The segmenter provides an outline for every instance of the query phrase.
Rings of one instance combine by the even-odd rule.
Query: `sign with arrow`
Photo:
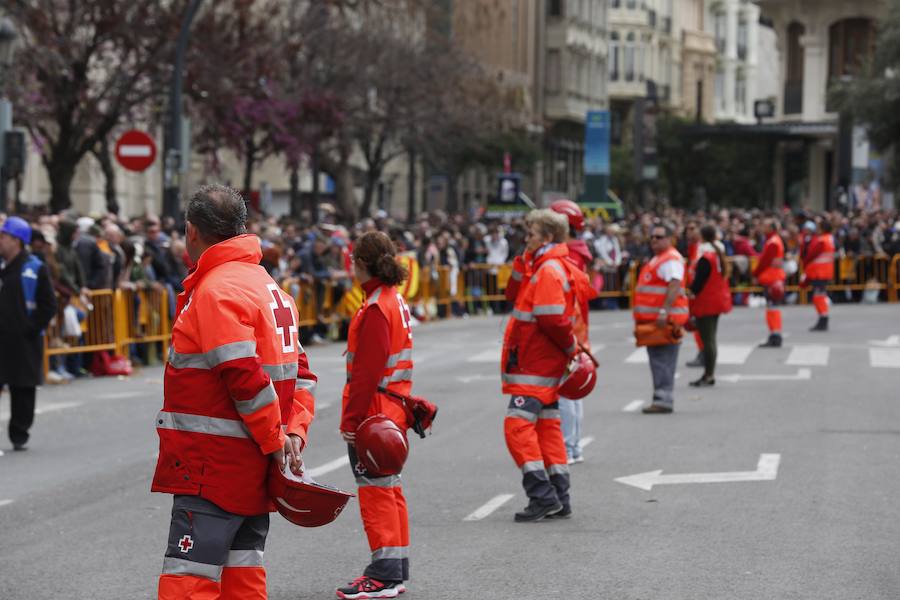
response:
[[[812,374],[811,369],[803,368],[798,370],[795,375],[770,375],[766,374],[752,375],[735,374],[727,375],[717,375],[716,379],[720,381],[734,383],[741,381],[797,381],[810,380]]]
[[[772,481],[776,479],[780,462],[780,454],[761,454],[755,471],[746,471],[709,473],[663,474],[662,469],[628,476],[615,479],[615,481],[644,490],[649,491],[655,486],[662,485],[697,483],[723,483],[761,481]]]

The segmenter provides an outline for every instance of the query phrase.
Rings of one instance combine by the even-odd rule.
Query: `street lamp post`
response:
[[[200,7],[202,0],[191,0],[182,22],[177,43],[175,60],[171,87],[167,126],[164,139],[163,168],[164,185],[163,208],[163,215],[178,219],[180,210],[179,203],[179,184],[178,175],[182,158],[180,148],[181,143],[183,75],[185,55],[190,35],[191,25]]]
[[[4,152],[6,132],[12,129],[12,104],[4,97],[5,87],[12,64],[15,45],[18,35],[10,20],[5,18],[0,20],[0,210],[7,210],[7,178],[5,166],[6,159]]]

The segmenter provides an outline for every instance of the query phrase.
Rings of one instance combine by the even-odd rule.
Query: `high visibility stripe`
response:
[[[412,377],[412,369],[404,369],[395,371],[389,376],[383,377],[379,384],[379,385],[383,387],[391,383],[411,381]]]
[[[376,549],[372,553],[372,561],[387,559],[403,559],[409,557],[408,547],[403,546],[401,547],[384,547]]]
[[[565,305],[535,305],[532,311],[534,315],[560,315],[564,314],[565,310]]]
[[[359,487],[368,487],[389,488],[400,487],[402,482],[400,475],[390,475],[392,476],[378,477],[374,477],[356,476],[356,482]]]
[[[570,286],[567,278],[565,269],[554,259],[543,264],[531,278],[530,282],[533,284],[537,282],[538,274],[544,269],[548,267],[555,269],[564,279],[563,284],[563,288],[566,292],[570,291]]]
[[[292,363],[287,363],[272,365],[263,365],[262,368],[269,376],[273,382],[283,381],[294,378],[297,373],[297,362]]]
[[[386,364],[386,368],[392,368],[396,367],[399,362],[404,361],[412,361],[412,348],[408,348],[402,350],[398,353],[389,356]]]
[[[314,396],[317,388],[317,382],[312,380],[298,378],[295,382],[295,390],[305,389],[309,391]]]
[[[190,414],[165,411],[159,411],[156,420],[157,429],[165,429],[238,438],[250,438],[250,435],[242,421],[229,419]]]
[[[523,473],[537,472],[541,472],[545,471],[543,462],[539,460],[537,461],[531,461],[527,462],[522,465],[522,469]]]
[[[542,409],[539,415],[539,419],[557,419],[557,420],[561,418],[559,409]]]
[[[163,565],[162,574],[167,575],[193,575],[210,579],[216,582],[220,580],[223,566],[213,565],[195,562],[173,557],[165,557]]]
[[[810,264],[828,264],[834,262],[834,254],[823,254],[813,259]]]
[[[516,309],[512,310],[512,317],[518,320],[528,322],[535,321],[534,316],[531,312],[523,311]]]
[[[367,305],[371,305],[376,304],[381,294],[383,288],[379,287],[368,299],[367,301]]]
[[[657,314],[663,307],[641,306],[636,306],[632,309],[635,313],[650,314]],[[668,314],[689,314],[689,307],[672,307],[668,309]]]
[[[506,413],[506,417],[516,418],[520,418],[528,421],[533,423],[537,421],[538,415],[532,412],[526,410],[515,408],[509,408]]]
[[[256,356],[256,341],[240,341],[222,345],[205,353],[188,354],[175,352],[174,347],[170,345],[169,362],[175,368],[211,369],[225,362],[242,358],[251,358]]]
[[[510,276],[512,280],[517,281],[521,281],[523,278],[523,273],[519,272],[520,271],[513,270]]]
[[[666,286],[640,285],[635,288],[635,293],[660,294],[665,294],[669,288]]]
[[[264,554],[263,550],[254,550],[229,550],[225,565],[227,567],[262,567]]]
[[[278,397],[276,392],[271,382],[252,398],[244,401],[234,401],[235,406],[239,413],[246,415],[251,414],[264,407],[277,401]]]
[[[546,377],[534,375],[529,375],[511,374],[503,373],[501,376],[503,383],[514,384],[530,385],[542,387],[558,387],[559,379],[552,377]]]
[[[577,339],[571,346],[566,349],[566,354],[569,355],[574,354],[578,346],[578,344]]]
[[[568,465],[562,464],[555,464],[547,466],[547,471],[549,475],[567,475],[570,473]]]

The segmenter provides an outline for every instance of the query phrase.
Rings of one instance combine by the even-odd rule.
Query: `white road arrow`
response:
[[[499,381],[499,375],[474,375],[470,376],[457,377],[457,380],[465,384],[471,383],[475,381],[487,381],[494,380]]]
[[[892,335],[883,340],[869,340],[869,344],[871,345],[883,347],[900,347],[900,335]]]
[[[761,454],[759,460],[756,471],[709,473],[679,474],[663,475],[661,470],[652,471],[628,476],[615,479],[615,481],[644,490],[649,491],[656,485],[695,483],[722,483],[756,481],[771,481],[776,479],[780,461],[780,454]]]
[[[741,381],[798,381],[811,379],[812,373],[810,369],[803,368],[798,370],[795,375],[745,375],[741,374],[721,375],[717,375],[716,379],[720,381],[734,383]]]

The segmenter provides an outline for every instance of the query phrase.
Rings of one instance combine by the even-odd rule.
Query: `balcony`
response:
[[[657,14],[655,10],[649,10],[648,13],[648,23],[651,28],[655,28],[657,24]]]
[[[784,115],[790,115],[801,114],[803,109],[803,81],[785,82],[784,93]]]

